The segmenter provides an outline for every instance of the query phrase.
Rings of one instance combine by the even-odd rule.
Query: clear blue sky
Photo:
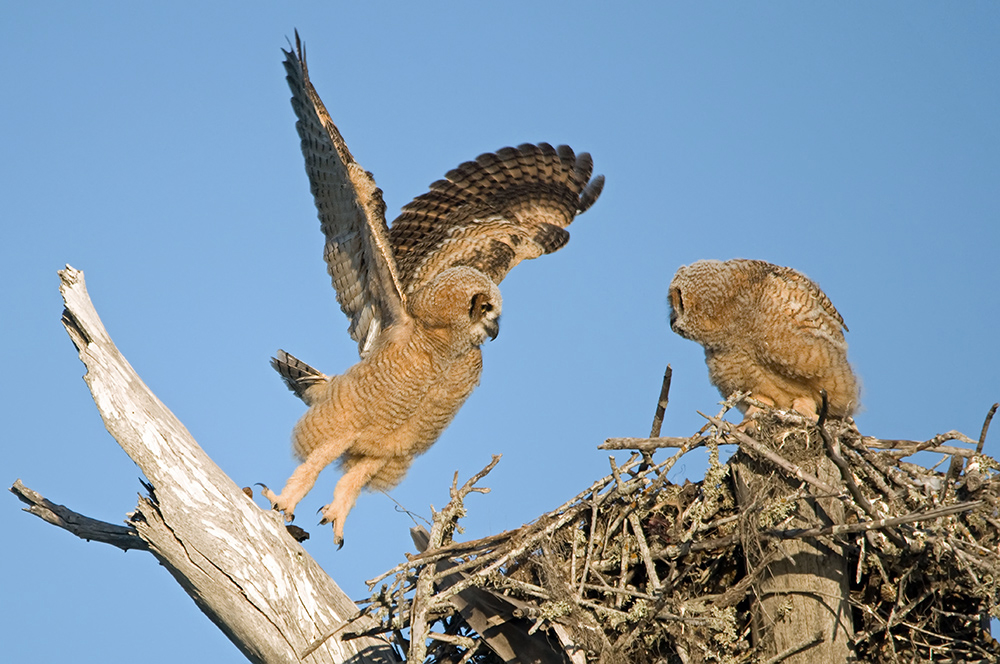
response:
[[[391,214],[458,163],[505,145],[544,141],[589,151],[608,182],[601,200],[574,224],[565,250],[518,267],[503,284],[502,335],[485,348],[483,382],[449,429],[391,495],[417,513],[443,506],[453,471],[469,476],[499,452],[505,457],[485,483],[493,493],[470,498],[466,537],[475,537],[518,526],[562,502],[608,471],[607,453],[594,449],[606,436],[647,435],[665,364],[673,363],[674,380],[664,433],[686,436],[703,423],[694,410],[717,410],[700,347],[669,331],[665,290],[676,267],[704,258],[756,257],[800,269],[823,287],[849,324],[850,356],[864,384],[860,430],[878,436],[923,439],[954,428],[976,436],[989,405],[1000,399],[1000,267],[1000,6],[995,3],[648,3],[220,3],[209,9],[166,3],[6,3],[0,11],[6,55],[0,59],[0,188],[4,437],[0,478],[8,487],[15,479],[89,516],[119,523],[135,505],[140,473],[104,430],[81,377],[83,369],[61,326],[56,273],[66,262],[85,271],[92,298],[113,338],[143,378],[237,483],[281,485],[293,467],[288,433],[303,409],[267,365],[280,346],[333,374],[357,360],[321,260],[321,238],[300,154],[279,50],[297,27],[306,42],[313,80],[355,155],[383,187]],[[0,507],[0,649],[9,661],[135,661],[243,661],[239,654],[150,556],[81,541],[22,512],[10,495]],[[300,507],[300,524],[313,532],[307,548],[352,596],[409,550],[408,519],[382,494],[364,494],[347,522],[345,549],[336,551],[328,528],[313,527],[312,512],[329,501],[338,472],[330,468]],[[694,459],[675,470],[676,480],[702,472]],[[1000,431],[993,431],[987,451],[1000,454]]]

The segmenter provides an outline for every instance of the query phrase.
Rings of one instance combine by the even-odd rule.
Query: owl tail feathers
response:
[[[271,365],[281,376],[287,387],[308,405],[313,405],[319,393],[329,380],[328,376],[288,353],[279,349],[276,354],[271,360]]]

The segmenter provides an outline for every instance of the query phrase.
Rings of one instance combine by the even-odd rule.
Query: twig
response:
[[[441,603],[433,597],[436,565],[426,565],[419,573],[410,610],[409,626],[411,631],[408,659],[415,662],[422,662],[426,655],[429,627],[428,614]],[[459,517],[465,513],[464,498],[471,492],[487,493],[490,489],[475,487],[476,483],[488,474],[499,462],[501,455],[493,455],[490,463],[464,483],[461,488],[457,487],[459,473],[455,473],[450,491],[451,499],[442,511],[433,515],[433,524],[429,539],[428,549],[440,548],[445,538],[451,534]]]
[[[971,510],[984,504],[984,501],[973,501],[950,506],[902,516],[852,524],[841,524],[819,528],[799,529],[792,529],[781,531],[766,531],[761,535],[783,539],[801,538],[828,535],[852,534],[872,530],[883,529],[915,522],[930,520]]]
[[[650,438],[657,438],[660,434],[662,423],[669,400],[669,393],[672,374],[672,369],[670,364],[668,364],[665,371],[660,394],[651,429]]]
[[[588,577],[593,558],[596,531],[597,527],[598,503],[592,497],[591,506],[590,531],[586,551],[584,567],[580,579],[580,583],[577,591],[577,595],[582,597],[582,590]]]
[[[608,594],[624,594],[639,599],[650,601],[655,601],[659,598],[655,596],[633,590],[629,588],[619,588],[607,585],[585,584],[584,588],[590,590]]]
[[[827,391],[824,389],[820,389],[821,402],[821,406],[818,417],[817,426],[822,430],[824,427],[828,414],[828,410],[829,404]]]
[[[693,449],[704,444],[706,439],[700,436],[686,438],[680,437],[662,437],[640,438],[627,437],[609,438],[597,448],[601,450],[636,450],[642,452],[652,452],[659,449],[672,448],[672,449],[685,448]],[[693,442],[698,444],[692,446]]]
[[[821,643],[826,640],[824,636],[821,632],[817,632],[809,641],[793,646],[762,662],[761,664],[778,664],[791,656]]]
[[[862,492],[856,482],[851,468],[841,454],[839,441],[835,440],[826,429],[825,418],[828,404],[826,390],[821,391],[822,403],[821,415],[818,424],[818,430],[824,442],[828,456],[839,470],[844,483],[854,500],[871,519],[878,520],[882,517]],[[898,547],[905,549],[907,544],[904,538],[893,530],[887,528],[882,531]]]
[[[909,603],[900,611],[896,614],[894,606],[893,614],[885,624],[869,630],[855,638],[855,643],[859,644],[865,641],[875,634],[889,630],[896,625],[901,624],[902,620],[906,616],[918,605],[934,593],[934,589],[928,589],[921,596]]]
[[[960,432],[953,430],[942,434],[939,434],[928,440],[920,443],[916,443],[912,448],[889,452],[895,457],[900,458],[912,455],[918,452],[927,450],[932,451],[943,443],[950,440],[956,440],[970,444],[977,443]],[[889,441],[895,443],[907,443],[912,441]]]
[[[951,484],[956,478],[960,476],[964,467],[964,459],[958,456],[952,456],[949,465],[948,469],[942,481],[942,485],[939,494],[939,502],[944,502]]]
[[[529,525],[515,531],[519,539],[515,545],[496,552],[496,558],[486,567],[480,569],[479,574],[484,575],[491,574],[513,558],[528,550],[549,534],[578,518],[585,507],[581,501],[589,495],[593,495],[592,499],[598,508],[611,496],[615,495],[616,490],[603,494],[597,493],[615,482],[612,474],[595,482],[586,490]],[[432,598],[435,602],[445,601],[453,594],[465,589],[476,580],[471,577],[439,593]],[[677,455],[647,469],[646,474],[668,467],[676,461]],[[638,459],[632,459],[618,467],[619,473],[628,471],[643,462]],[[452,573],[481,565],[479,559],[451,568]],[[634,480],[622,484],[626,486]]]
[[[839,524],[822,527],[787,529],[783,530],[771,529],[759,532],[762,538],[779,539],[799,539],[811,537],[845,535],[892,527],[920,521],[927,521],[975,509],[986,503],[982,500],[978,500],[921,512],[916,512],[903,516],[849,524]],[[679,545],[672,545],[651,551],[653,558],[676,559],[700,551],[713,550],[726,547],[739,541],[741,536],[738,532],[732,535],[695,542],[689,542]]]
[[[924,451],[964,457],[971,457],[976,455],[975,450],[943,445],[937,445],[929,447],[918,441],[879,439],[871,437],[864,437],[860,440],[865,447],[876,449],[889,450],[895,458],[902,458],[915,454],[920,451]]]
[[[994,403],[990,409],[985,419],[978,442],[976,450],[976,454],[978,455],[982,454],[982,452],[991,421],[997,410],[1000,405],[1000,403]]]

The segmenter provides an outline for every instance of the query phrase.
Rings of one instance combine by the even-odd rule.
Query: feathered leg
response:
[[[348,514],[353,507],[360,492],[389,461],[387,457],[359,457],[346,471],[335,487],[333,502],[323,508],[321,524],[333,523],[334,540],[338,547],[342,547],[344,540],[343,535],[344,523]]]

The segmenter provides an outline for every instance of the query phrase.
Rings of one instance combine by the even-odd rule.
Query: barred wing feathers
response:
[[[476,160],[464,163],[430,186],[430,190],[405,206],[389,232],[404,292],[412,292],[448,268],[462,265],[478,268],[498,284],[518,262],[558,250],[569,240],[569,233],[565,230],[575,217],[590,207],[600,194],[605,179],[601,175],[591,178],[594,163],[588,153],[576,155],[571,148],[540,143],[509,147],[479,156]]]
[[[291,103],[298,119],[296,123],[308,177],[326,242],[324,255],[339,304],[350,322],[349,331],[363,356],[379,332],[405,316],[404,299],[386,227],[384,201],[372,175],[356,162],[309,79],[304,50],[296,33],[296,51],[284,51],[287,80],[292,93]]]

